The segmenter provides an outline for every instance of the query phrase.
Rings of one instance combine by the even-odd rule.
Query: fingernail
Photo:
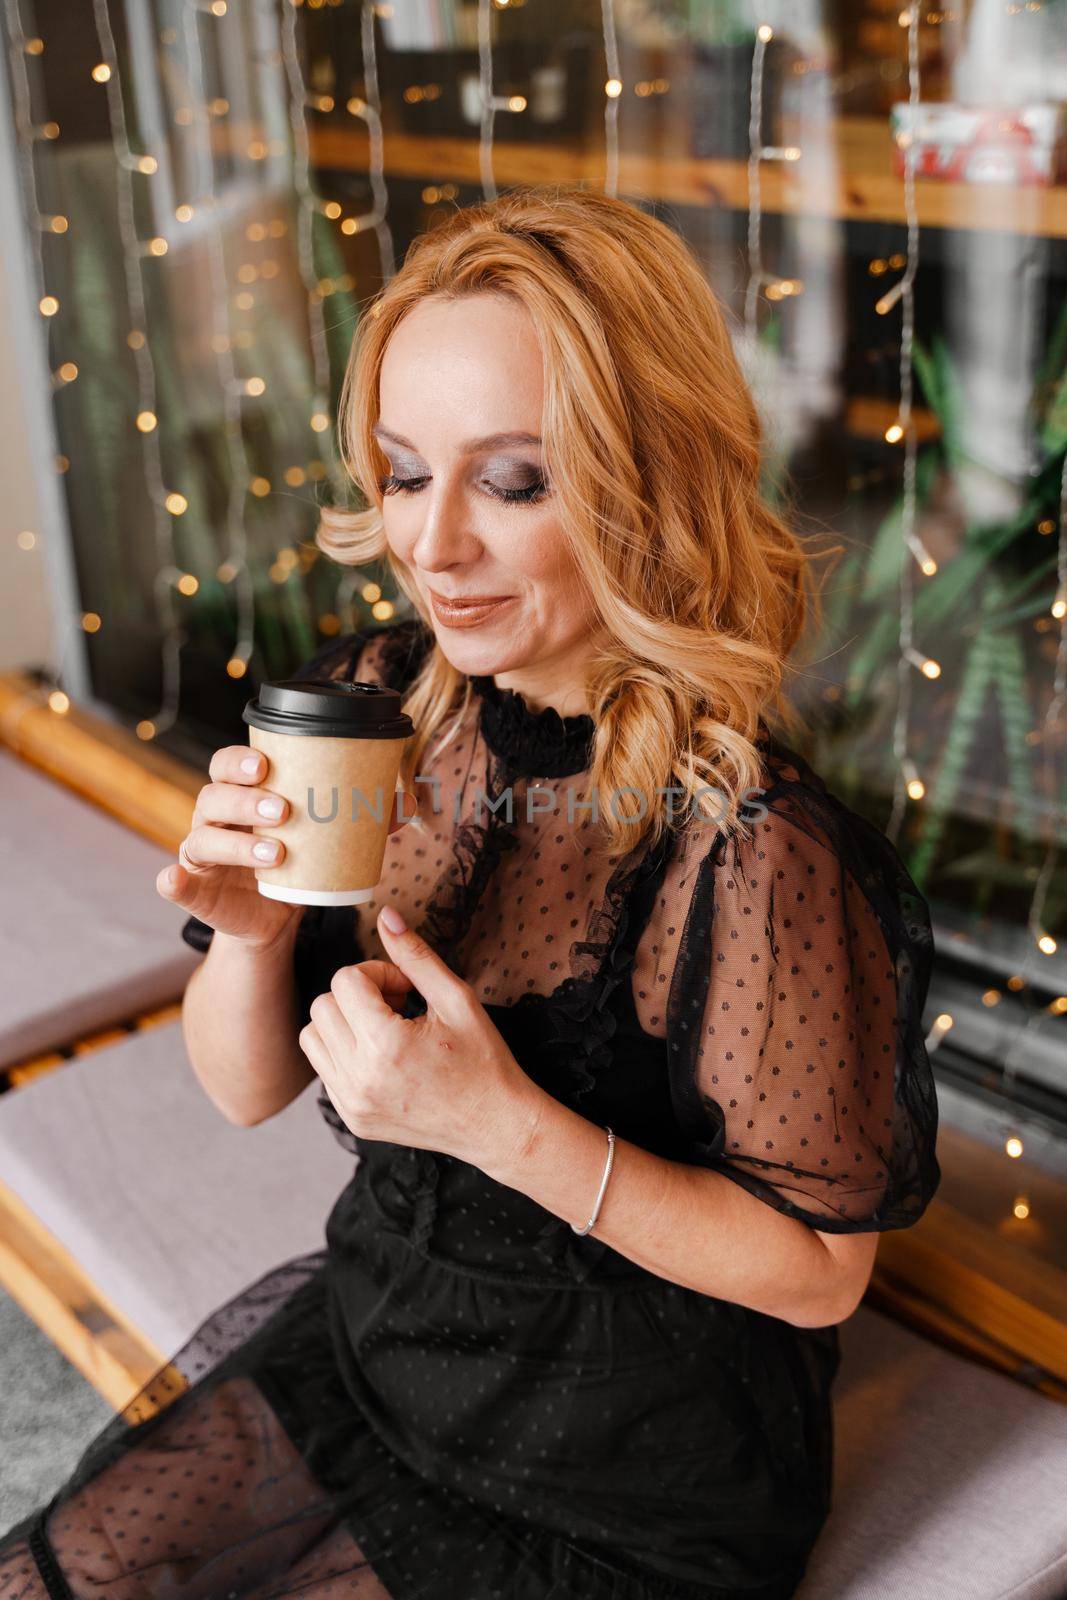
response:
[[[277,855],[278,849],[278,841],[262,840],[253,845],[253,855],[260,859],[265,860],[273,859]]]
[[[390,932],[397,934],[403,933],[407,929],[407,925],[401,914],[394,907],[386,905],[380,912],[380,920]]]
[[[283,803],[280,799],[272,797],[265,797],[258,802],[257,812],[264,816],[276,818],[282,816]]]
[[[254,774],[259,770],[260,758],[257,754],[242,759],[241,764],[242,771],[252,774]]]

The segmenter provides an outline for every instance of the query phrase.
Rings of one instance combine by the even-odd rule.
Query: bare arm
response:
[[[238,1126],[251,1126],[280,1112],[316,1077],[299,1044],[293,953],[298,922],[294,922],[266,949],[252,949],[243,942],[216,931],[204,959],[188,982],[182,1008],[183,1033],[190,1062],[205,1092],[227,1119]]]
[[[614,1163],[593,1235],[651,1272],[705,1294],[738,1303],[802,1327],[818,1327],[842,1321],[854,1312],[869,1279],[878,1237],[874,1232],[852,1236],[846,1250],[833,1249],[818,1231],[771,1208],[721,1173],[663,1158],[623,1139],[616,1139]],[[608,1148],[604,1129],[539,1090],[531,1095],[532,1104],[510,1118],[509,1157],[484,1168],[497,1181],[520,1190],[554,1213],[577,1225],[586,1223],[599,1188]]]

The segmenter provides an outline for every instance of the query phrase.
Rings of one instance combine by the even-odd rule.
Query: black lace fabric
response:
[[[301,1597],[373,1600],[684,1600],[784,1600],[795,1592],[830,1506],[836,1327],[806,1329],[664,1280],[471,1166],[440,1153],[358,1139],[319,1088],[324,1127],[353,1155],[353,1175],[325,1223],[324,1249],[280,1266],[220,1309],[91,1446],[55,1501],[0,1540],[0,1600]],[[782,1214],[825,1233],[897,1229],[917,1222],[937,1187],[937,1105],[921,1020],[933,956],[928,909],[886,838],[836,798],[798,756],[767,737],[765,789],[749,808],[750,834],[727,840],[704,822],[681,822],[654,851],[611,853],[595,825],[589,779],[593,719],[537,710],[489,678],[476,678],[421,764],[420,815],[389,838],[376,900],[358,908],[307,908],[297,936],[294,973],[301,1027],[338,967],[384,953],[375,929],[379,906],[393,903],[473,989],[526,1073],[574,1111],[665,1158],[718,1171]],[[329,642],[298,673],[409,686],[432,636],[414,619]],[[190,917],[182,937],[206,952],[212,930]]]
[[[777,1209],[825,1232],[893,1229],[918,1221],[940,1179],[935,1150],[938,1109],[924,1044],[923,1013],[934,951],[928,910],[887,838],[835,799],[801,758],[777,745],[767,759],[767,782],[751,822],[753,837],[698,843],[674,863],[638,954],[634,977],[641,1026],[668,1042],[670,1075],[680,1120],[690,1136],[692,1159],[716,1168]]]

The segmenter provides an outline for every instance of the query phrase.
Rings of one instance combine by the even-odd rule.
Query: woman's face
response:
[[[390,338],[380,376],[380,416],[374,433],[390,467],[384,483],[383,517],[388,546],[411,571],[445,657],[459,670],[470,675],[509,675],[509,687],[537,689],[555,701],[557,688],[574,680],[589,644],[592,611],[565,545],[556,498],[543,476],[540,442],[543,393],[542,354],[534,326],[523,306],[508,296],[485,293],[454,300],[426,299],[408,313]],[[476,598],[497,603],[450,613],[445,603]]]

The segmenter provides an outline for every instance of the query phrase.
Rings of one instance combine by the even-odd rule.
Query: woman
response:
[[[377,632],[338,637],[301,668],[305,676],[384,682],[400,689],[417,728],[400,775],[419,812],[391,831],[377,903],[355,909],[295,908],[257,895],[253,879],[270,779],[239,744],[217,751],[178,865],[159,875],[158,890],[191,914],[182,932],[208,956],[189,984],[183,1019],[192,1066],[221,1113],[243,1126],[273,1115],[316,1078],[323,1116],[359,1163],[327,1220],[325,1249],[282,1267],[220,1310],[174,1359],[189,1387],[135,1427],[115,1418],[58,1496],[0,1548],[0,1595],[563,1600],[793,1596],[830,1505],[836,1328],[862,1298],[880,1231],[914,1224],[937,1188],[936,1101],[920,1023],[932,955],[927,909],[887,839],[845,806],[768,729],[805,616],[807,553],[759,495],[759,427],[718,306],[697,264],[670,228],[626,203],[569,188],[514,190],[419,239],[358,330],[342,401],[346,462],[370,509],[326,516],[318,541],[338,562],[361,566],[384,553],[414,614]]]

